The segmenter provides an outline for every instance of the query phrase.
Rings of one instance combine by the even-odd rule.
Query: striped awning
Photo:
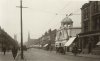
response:
[[[100,40],[99,42],[95,45],[100,45]]]
[[[64,46],[70,46],[74,41],[76,37],[73,37],[71,38],[66,42]]]
[[[48,46],[48,44],[46,44],[42,47],[44,47]]]

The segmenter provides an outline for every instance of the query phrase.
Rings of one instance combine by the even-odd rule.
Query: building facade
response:
[[[45,35],[42,35],[39,39],[38,37],[37,44],[44,48],[48,47],[47,46],[51,47],[52,46],[54,48],[55,41],[56,33],[57,30],[55,29],[53,30],[49,29],[48,31],[43,34]],[[48,50],[50,49],[49,47]]]
[[[36,43],[37,39],[32,39],[30,35],[30,33],[28,33],[28,41],[24,44],[28,47],[33,47]]]
[[[82,7],[81,9],[82,17],[82,22],[81,20],[82,28],[82,33],[79,34],[80,40],[82,51],[84,53],[92,53],[94,49],[95,50],[97,46],[96,44],[100,41],[100,1],[90,1],[89,3],[85,3]]]
[[[69,28],[70,32],[69,30],[69,36],[74,37],[76,37],[80,32],[81,34],[81,27],[73,27]]]
[[[62,47],[63,47],[65,51],[69,52],[72,51],[73,46],[76,44],[79,45],[77,44],[79,43],[77,39],[76,41],[77,37],[77,36],[80,32],[81,34],[81,27],[73,27],[73,21],[68,17],[70,16],[66,16],[61,22],[61,25],[59,29],[57,30],[55,42],[55,47],[59,47],[57,48]],[[77,42],[78,43],[76,43],[76,42]]]
[[[71,18],[68,17],[70,16],[67,16],[63,19],[62,19],[60,28],[58,29],[56,35],[55,46],[58,47],[64,47],[65,43],[69,40],[69,34],[71,37],[70,30],[69,28],[73,27],[73,22]]]
[[[14,40],[11,36],[0,27],[0,50],[1,52],[3,48],[5,48],[9,50],[10,49],[14,46],[19,47],[18,42]]]

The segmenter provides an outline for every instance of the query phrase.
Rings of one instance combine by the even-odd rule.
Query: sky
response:
[[[58,29],[59,29],[61,24],[62,19],[65,18],[66,14],[68,14],[73,13],[72,17],[71,15],[70,17],[74,23],[73,24],[74,27],[81,27],[81,11],[80,7],[81,8],[83,4],[88,2],[88,0],[23,0],[23,7],[29,7],[27,8],[23,8],[23,40],[24,38],[23,42],[26,42],[28,39],[28,32],[29,32],[32,39],[36,39],[40,37],[47,31],[49,30],[47,29],[53,29],[51,30]],[[20,32],[21,34],[20,29],[20,8],[19,8],[15,6],[20,6],[20,0],[0,0],[0,24],[1,28],[5,30],[12,38],[14,38],[14,34],[18,35],[17,36],[17,39],[19,43],[20,41]]]

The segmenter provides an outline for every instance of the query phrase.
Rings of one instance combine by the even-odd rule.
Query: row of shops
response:
[[[8,50],[12,48],[14,46],[19,47],[18,42],[14,40],[11,36],[6,33],[8,32],[5,32],[0,26],[0,50],[1,52],[3,48],[7,49]]]

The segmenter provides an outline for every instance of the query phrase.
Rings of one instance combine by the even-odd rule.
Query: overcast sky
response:
[[[40,37],[47,31],[51,28],[52,30],[55,29],[59,29],[61,23],[60,23],[65,16],[65,14],[69,14],[72,13],[77,14],[81,14],[81,12],[80,8],[81,8],[83,4],[89,2],[86,0],[23,0],[23,6],[25,7],[29,7],[27,8],[23,8],[23,31],[24,35],[23,33],[24,42],[27,41],[28,32],[30,32],[31,36],[31,38],[35,39]],[[1,28],[2,28],[12,37],[14,37],[14,33],[15,34],[17,35],[17,39],[20,43],[20,9],[15,6],[19,6],[20,4],[20,0],[0,0],[0,24]],[[69,17],[73,20],[74,24],[74,27],[80,27],[81,25],[81,15],[73,15]],[[57,13],[58,15],[55,14]]]

